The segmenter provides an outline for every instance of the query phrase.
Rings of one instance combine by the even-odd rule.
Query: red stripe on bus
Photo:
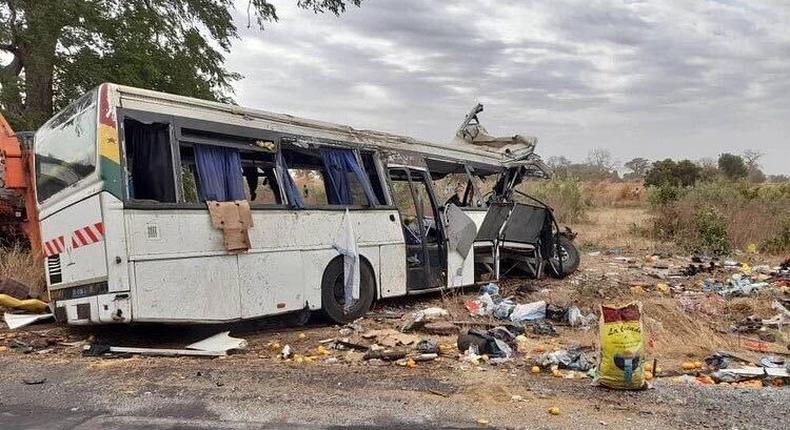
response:
[[[51,241],[51,243],[53,250],[57,253],[62,253],[63,251],[60,246],[59,241],[58,239],[55,239]]]
[[[54,255],[54,253],[51,247],[50,242],[44,242],[44,246],[48,257]]]
[[[82,229],[86,234],[92,243],[96,243],[99,240],[95,233],[92,230],[90,226],[87,226]]]
[[[101,222],[94,224],[95,229],[102,235],[100,236],[104,236],[104,232],[103,223]]]
[[[80,232],[80,230],[75,230],[74,233],[77,238],[81,244],[82,245],[88,245],[88,243],[85,238],[84,238]]]
[[[60,252],[63,252],[65,249],[65,240],[64,236],[60,236],[58,239]]]
[[[75,249],[79,247],[80,246],[79,244],[73,236],[71,239],[72,244],[72,248]]]

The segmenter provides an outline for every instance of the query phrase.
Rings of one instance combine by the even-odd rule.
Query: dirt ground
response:
[[[384,341],[380,330],[397,330],[412,312],[434,306],[445,308],[458,328],[487,327],[502,323],[491,317],[471,317],[463,303],[480,295],[477,289],[383,301],[365,318],[341,328],[314,316],[306,327],[289,327],[277,319],[209,327],[169,327],[157,326],[70,328],[41,323],[14,332],[0,326],[0,428],[535,428],[557,429],[576,428],[788,428],[790,388],[781,385],[756,388],[727,384],[705,385],[681,376],[709,373],[707,368],[682,371],[682,362],[700,361],[717,350],[726,350],[751,363],[766,355],[751,347],[758,338],[777,355],[789,356],[787,332],[732,332],[750,314],[769,319],[775,312],[769,304],[786,293],[774,287],[751,297],[726,300],[707,295],[710,306],[688,311],[679,303],[682,296],[697,294],[705,277],[724,279],[739,269],[718,268],[711,273],[662,279],[658,277],[688,264],[687,256],[667,254],[665,248],[633,234],[646,217],[638,208],[607,209],[592,214],[590,224],[575,226],[582,251],[581,270],[566,279],[519,280],[501,283],[501,294],[521,303],[543,300],[561,307],[577,305],[584,314],[595,312],[599,303],[643,302],[647,361],[657,360],[659,370],[650,390],[616,391],[593,386],[590,379],[580,372],[542,368],[539,374],[530,373],[539,354],[576,345],[596,350],[600,333],[594,326],[586,330],[556,323],[557,336],[537,335],[527,329],[527,339],[511,361],[496,365],[484,362],[475,364],[459,360],[455,334],[436,335],[419,328],[409,333],[417,339],[431,339],[443,346],[438,359],[407,366],[380,360],[363,360],[363,352],[333,348],[332,338],[366,346]],[[94,342],[119,346],[180,347],[224,329],[248,341],[248,349],[220,358],[115,356],[95,357],[83,355],[83,346]],[[751,255],[751,263],[777,264],[780,259]],[[287,344],[295,355],[286,361],[279,354]],[[413,352],[414,344],[392,347]],[[559,407],[559,415],[549,414],[551,407]],[[662,257],[644,257],[659,252]]]

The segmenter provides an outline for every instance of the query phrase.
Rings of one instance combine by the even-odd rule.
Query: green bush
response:
[[[744,181],[720,181],[700,182],[694,188],[651,187],[649,194],[653,216],[653,232],[659,239],[672,241],[689,251],[703,251],[713,253],[724,253],[734,248],[745,250],[751,244],[759,245],[762,250],[773,253],[784,253],[790,250],[790,184],[763,184],[757,185]]]
[[[664,183],[661,185],[648,188],[648,200],[651,205],[655,207],[658,206],[663,206],[676,201],[684,194],[684,189],[668,183]]]
[[[708,207],[699,210],[694,214],[693,222],[697,235],[698,244],[695,250],[718,255],[728,254],[730,248],[730,243],[727,228],[727,222],[717,210]]]
[[[546,181],[530,182],[522,186],[522,191],[532,195],[550,206],[554,209],[555,216],[559,222],[568,223],[578,222],[585,219],[589,203],[583,192],[579,181],[573,178],[558,178],[556,177]]]
[[[763,242],[761,248],[766,252],[778,254],[790,250],[790,215],[787,215],[782,218],[778,232],[774,235]]]

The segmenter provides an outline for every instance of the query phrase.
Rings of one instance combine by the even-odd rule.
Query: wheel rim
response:
[[[570,256],[567,250],[564,246],[561,245],[557,248],[559,248],[559,252],[561,259],[563,263],[567,262]],[[559,262],[559,261],[556,248],[555,247],[555,251],[551,259],[555,261],[555,262]]]

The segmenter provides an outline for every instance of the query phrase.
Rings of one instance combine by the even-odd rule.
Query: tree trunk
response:
[[[53,96],[54,68],[57,43],[63,27],[59,15],[62,11],[48,2],[25,2],[22,6],[26,18],[27,26],[19,39],[18,54],[21,60],[24,70],[25,116],[29,127],[36,129],[53,114]]]
[[[55,43],[53,42],[50,47],[39,45],[22,60],[25,67],[25,114],[32,127],[37,128],[53,115],[53,83],[54,65]]]

